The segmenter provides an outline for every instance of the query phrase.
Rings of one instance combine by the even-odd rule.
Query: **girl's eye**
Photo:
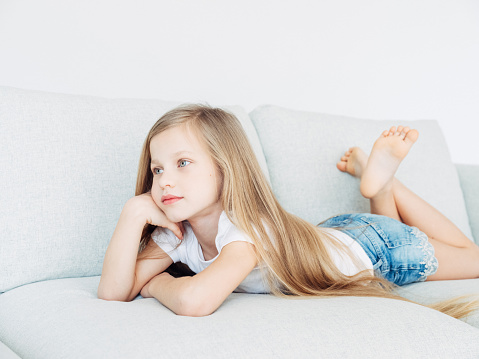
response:
[[[179,167],[185,167],[192,162],[185,160],[180,160],[178,163]]]
[[[158,174],[162,174],[163,173],[163,169],[158,168],[154,168],[153,170],[153,174],[158,175]]]

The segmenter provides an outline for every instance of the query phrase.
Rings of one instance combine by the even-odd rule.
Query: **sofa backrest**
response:
[[[179,103],[156,100],[114,99],[49,93],[0,87],[0,293],[24,284],[49,279],[100,275],[104,254],[124,204],[134,193],[139,153],[148,130],[159,117]],[[368,151],[381,131],[400,122],[366,120],[289,110],[273,106],[261,106],[248,115],[241,107],[225,107],[237,116],[243,124],[265,174],[269,175],[275,194],[286,209],[313,223],[317,223],[337,213],[369,211],[368,201],[361,197],[358,190],[358,180],[337,170],[335,164],[347,148],[357,145]],[[398,178],[455,222],[472,239],[460,184],[442,133],[436,121],[399,121],[420,130],[420,139],[399,169]]]
[[[359,180],[338,170],[335,165],[348,148],[358,146],[369,153],[374,142],[383,131],[399,124],[418,129],[420,133],[419,139],[399,168],[397,178],[452,220],[468,237],[472,239],[466,208],[456,169],[450,158],[447,145],[437,121],[431,120],[406,121],[370,120],[291,110],[275,106],[260,106],[249,114],[254,124],[261,142],[268,166],[272,187],[281,204],[289,211],[315,224],[337,214],[356,212],[370,212],[369,202],[359,194]]]
[[[48,279],[100,275],[104,254],[123,206],[127,199],[134,195],[139,155],[144,140],[149,129],[165,112],[179,104],[156,100],[117,99],[57,94],[0,87],[0,292],[28,283]],[[225,108],[235,114],[243,124],[264,171],[268,175],[264,157],[254,128],[246,112],[239,106],[230,107]]]

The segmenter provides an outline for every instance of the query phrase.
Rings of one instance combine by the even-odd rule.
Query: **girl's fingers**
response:
[[[179,225],[176,224],[171,222],[166,227],[172,231],[179,239],[183,239],[183,234],[179,226]]]
[[[183,222],[179,222],[178,224],[180,229],[183,235],[185,232],[185,230]]]
[[[150,202],[153,206],[148,205],[152,213],[151,217],[148,223],[154,225],[170,229],[179,239],[183,239],[183,235],[185,231],[184,227],[182,222],[176,223],[170,222],[166,217],[164,213],[154,200],[151,194],[151,190],[147,192],[142,194],[137,197],[144,196],[149,198],[151,202]]]

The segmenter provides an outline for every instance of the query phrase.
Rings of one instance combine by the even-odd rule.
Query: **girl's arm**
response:
[[[154,297],[164,305],[177,314],[189,316],[204,316],[213,313],[247,276],[257,264],[257,258],[252,243],[238,241],[230,243],[223,247],[217,259],[204,270],[192,277],[175,278],[167,273],[162,273],[154,277],[141,291],[141,295],[145,297]]]
[[[178,225],[167,220],[165,215],[155,204],[149,193],[131,198],[124,206],[118,223],[106,252],[98,292],[98,298],[108,300],[129,301],[135,298],[143,287],[151,278],[165,270],[172,262],[171,258],[162,251],[154,242],[150,241],[146,248],[139,256],[137,255],[142,232],[146,223],[171,229],[177,237],[182,238],[182,233]],[[146,257],[157,257],[152,259]]]

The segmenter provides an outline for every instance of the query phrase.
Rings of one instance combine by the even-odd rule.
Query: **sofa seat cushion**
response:
[[[5,359],[21,359],[21,358],[17,356],[14,352],[3,343],[0,340],[0,358]]]
[[[358,145],[368,154],[374,142],[384,130],[400,124],[416,128],[420,131],[419,139],[401,165],[397,173],[397,178],[448,217],[472,240],[472,235],[456,168],[450,158],[447,145],[437,121],[431,120],[403,121],[371,120],[309,112],[290,110],[275,106],[261,106],[254,110],[250,115],[261,142],[268,166],[273,189],[281,204],[289,211],[315,224],[337,214],[357,212],[370,212],[369,201],[360,196],[358,179],[341,172],[336,168],[336,164],[348,148]]]
[[[111,99],[87,96],[59,94],[0,87],[0,188],[1,192],[0,221],[0,232],[2,236],[0,248],[0,292],[28,283],[39,280],[100,275],[104,254],[124,204],[134,193],[140,152],[149,128],[167,111],[176,107],[178,103],[156,100],[124,99]],[[227,106],[226,109],[235,114],[241,122],[266,174],[267,170],[264,158],[255,129],[244,109],[237,106]]]
[[[0,339],[23,358],[141,358],[154,357],[177,358],[289,358],[293,357],[358,358],[378,357],[393,358],[422,357],[449,358],[474,358],[479,352],[479,329],[428,308],[406,302],[377,298],[360,298],[354,297],[298,300],[279,298],[270,295],[232,294],[218,310],[210,316],[198,318],[177,316],[153,299],[138,298],[130,303],[104,301],[97,298],[96,292],[100,277],[61,279],[35,283],[19,287],[0,295]]]
[[[403,297],[422,304],[430,304],[446,300],[457,297],[465,296],[472,299],[479,299],[479,279],[469,279],[465,280],[433,281],[415,283],[397,288],[397,293]],[[461,319],[465,322],[478,328],[479,328],[479,310],[477,310],[466,318]]]
[[[479,185],[478,187],[479,179],[479,164],[472,165],[456,164],[456,168],[458,173],[463,193],[472,233],[475,241],[479,246]]]

